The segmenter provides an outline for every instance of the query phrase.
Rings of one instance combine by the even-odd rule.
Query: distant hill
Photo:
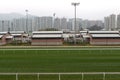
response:
[[[7,14],[0,14],[0,20],[9,20],[21,18],[25,18],[26,16],[27,15],[23,15],[18,13],[11,13]],[[29,18],[34,18],[36,16],[28,14]]]
[[[18,13],[11,13],[5,14],[7,13],[3,14],[4,13],[0,14],[0,20],[11,20],[15,18],[21,18],[26,16]]]

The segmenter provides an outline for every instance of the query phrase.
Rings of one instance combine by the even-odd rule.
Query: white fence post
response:
[[[37,79],[39,80],[39,72],[37,75]]]
[[[18,73],[16,73],[16,80],[18,80]]]
[[[61,75],[59,73],[59,80],[61,80]]]
[[[105,73],[103,73],[103,80],[105,80]]]
[[[103,79],[101,80],[106,80],[107,77],[105,76],[107,75],[111,74],[109,75],[113,75],[117,74],[115,75],[119,74],[120,76],[120,72],[76,72],[74,73],[0,73],[0,76],[5,75],[7,75],[12,76],[10,75],[15,76],[15,80],[19,80],[19,76],[22,75],[36,75],[37,79],[38,80],[40,80],[40,75],[57,75],[58,76],[58,80],[61,80],[61,76],[64,75],[80,75],[81,76],[81,80],[84,80],[86,76],[90,74],[95,75],[95,74],[100,75],[102,75],[102,77],[99,77]]]
[[[82,73],[82,80],[84,80],[84,73]]]

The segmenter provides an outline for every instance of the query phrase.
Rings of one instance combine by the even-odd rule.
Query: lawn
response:
[[[75,50],[69,49],[65,50],[52,50],[54,49],[48,50],[43,50],[39,49],[33,50],[35,49],[29,50],[31,49],[25,50],[20,49],[16,50],[4,50],[6,49],[0,50],[0,70],[1,74],[3,72],[7,73],[8,72],[16,72],[20,73],[21,72],[25,73],[32,72],[38,73],[47,72],[120,72],[120,49],[114,50],[113,51],[111,47],[110,50],[106,49],[101,50],[99,49],[92,50],[88,49],[89,50],[79,49]],[[84,80],[102,80],[103,75],[95,75],[97,76],[91,75],[85,75],[85,76]],[[72,80],[76,79],[77,80],[81,80],[81,75],[77,75],[71,76],[62,75],[61,78],[63,80]],[[53,76],[48,76],[50,75],[44,76],[44,75],[39,77],[43,80],[58,80],[58,76],[57,75]],[[36,75],[29,76],[29,75],[27,76],[19,76],[19,80],[24,80],[27,78],[30,80],[37,80]],[[120,75],[116,75],[113,77],[110,77],[114,75],[106,75],[106,80],[115,80],[115,77],[116,78],[116,80],[120,80]],[[13,78],[16,76],[13,76],[7,79],[3,79],[5,78],[7,78],[3,76],[0,76],[0,80],[14,80]]]
[[[0,50],[0,72],[120,72],[120,50]]]

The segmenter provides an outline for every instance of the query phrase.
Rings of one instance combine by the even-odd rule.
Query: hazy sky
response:
[[[105,15],[106,16],[107,16],[113,13],[115,14],[119,14],[120,12],[120,0],[0,0],[0,13],[9,13],[14,12],[18,13],[25,14],[25,9],[28,9],[29,10],[29,14],[33,15],[42,16],[52,16],[54,12],[55,14],[56,12],[56,17],[63,17],[70,18],[74,17],[74,8],[75,7],[71,6],[71,2],[80,2],[80,4],[81,5],[77,6],[77,17],[85,19],[94,19],[92,20],[103,19]]]

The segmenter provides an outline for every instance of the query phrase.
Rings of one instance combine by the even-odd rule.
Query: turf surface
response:
[[[66,48],[61,48],[65,50],[53,50],[53,47],[52,50],[37,50],[39,49],[19,50],[20,49],[9,50],[1,49],[0,52],[0,73],[5,72],[5,73],[10,72],[18,73],[22,72],[24,73],[33,72],[37,73],[38,72],[42,73],[43,72],[120,72],[120,50],[118,49],[111,50],[113,49],[111,48],[104,49],[98,48],[94,48],[90,49],[88,48],[82,49],[72,50],[72,48],[67,48],[67,50],[64,49]],[[83,80],[103,80],[103,74],[95,74],[87,75],[88,74],[84,75],[84,79]],[[61,80],[82,80],[82,76],[83,75],[61,75]],[[59,79],[58,75],[39,75],[39,79],[42,80],[57,80]],[[19,80],[38,80],[38,79],[37,75],[20,75],[18,76]],[[14,75],[0,75],[0,80],[16,80],[16,76]],[[106,74],[105,80],[120,80],[120,75],[110,75]],[[50,47],[49,49],[51,49]]]
[[[0,72],[120,72],[120,50],[0,50]]]

